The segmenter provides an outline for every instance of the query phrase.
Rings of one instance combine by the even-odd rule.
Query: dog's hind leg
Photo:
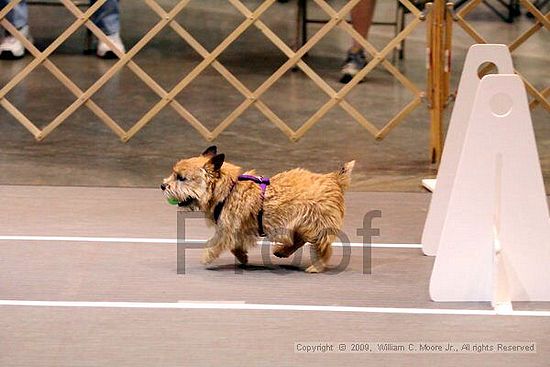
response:
[[[286,258],[290,256],[299,249],[305,244],[305,242],[298,232],[294,232],[291,238],[289,236],[285,236],[277,239],[280,240],[274,245],[273,252],[274,256],[281,258]]]
[[[312,244],[313,253],[312,256],[312,265],[308,267],[305,271],[309,273],[319,273],[324,271],[332,255],[332,249],[331,244],[333,240],[334,236],[326,236],[322,240]]]

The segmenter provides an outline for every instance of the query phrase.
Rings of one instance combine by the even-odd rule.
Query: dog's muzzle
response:
[[[184,207],[191,206],[193,204],[197,203],[197,200],[195,198],[189,197],[183,201],[180,201],[178,204],[179,207]]]

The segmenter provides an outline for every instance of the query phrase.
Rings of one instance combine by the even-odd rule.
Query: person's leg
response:
[[[125,52],[125,48],[120,36],[120,19],[119,0],[107,0],[92,16],[92,20],[109,38],[114,45],[123,52]],[[114,58],[117,56],[107,44],[100,40],[99,39],[96,55],[102,58]],[[90,0],[90,4],[94,4],[97,0]]]
[[[91,20],[107,35],[111,35],[120,32],[119,4],[118,0],[108,0],[92,15]],[[94,4],[97,0],[90,0],[90,4]]]
[[[375,0],[360,0],[351,12],[352,20],[352,24],[354,28],[362,37],[367,38],[374,14]],[[366,59],[363,48],[354,38],[353,43],[351,47],[348,51],[346,59],[342,68],[340,82],[344,83],[348,83],[359,71],[365,67],[366,63]]]
[[[24,1],[19,3],[7,14],[6,19],[28,39],[32,42],[32,38],[27,24],[28,22],[28,8],[26,2]],[[6,32],[5,36],[0,43],[0,59],[17,59],[23,57],[25,53],[25,48],[19,40]],[[4,8],[11,1],[5,0],[0,0],[0,9]]]
[[[372,24],[376,0],[361,0],[351,11],[352,24],[354,28],[359,34],[367,39],[369,30]],[[351,50],[353,52],[357,52],[363,48],[354,38],[353,43]]]
[[[12,9],[7,15],[6,19],[13,25],[18,29],[20,29],[27,25],[28,19],[28,8],[26,2],[23,0]],[[0,9],[4,8],[10,1],[8,0],[0,0]]]

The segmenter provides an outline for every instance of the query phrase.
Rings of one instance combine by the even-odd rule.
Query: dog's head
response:
[[[216,183],[220,180],[222,175],[221,171],[225,158],[225,154],[217,154],[217,149],[215,145],[208,148],[199,156],[181,160],[174,165],[171,175],[166,178],[160,186],[169,202],[177,202],[179,206],[192,211],[200,210],[204,211],[212,200],[215,194]]]

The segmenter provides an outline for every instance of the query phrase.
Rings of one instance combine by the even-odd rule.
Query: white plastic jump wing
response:
[[[462,145],[459,155],[453,158],[456,168],[452,182],[447,189],[448,200],[446,210],[438,213],[441,217],[440,238],[430,284],[430,293],[433,301],[494,301],[496,296],[501,301],[550,301],[550,219],[533,128],[524,86],[520,77],[516,75],[493,74],[485,76],[480,81],[462,139]],[[436,193],[442,188],[438,181]]]
[[[453,186],[458,162],[464,143],[464,139],[476,93],[480,82],[478,75],[478,68],[487,61],[495,64],[498,73],[509,74],[514,74],[511,56],[507,46],[499,44],[478,44],[470,47],[465,62],[459,85],[456,101],[454,105],[448,130],[441,162],[438,172],[436,183],[422,237],[423,252],[427,255],[435,256],[440,243],[445,215],[447,211],[451,190]]]

